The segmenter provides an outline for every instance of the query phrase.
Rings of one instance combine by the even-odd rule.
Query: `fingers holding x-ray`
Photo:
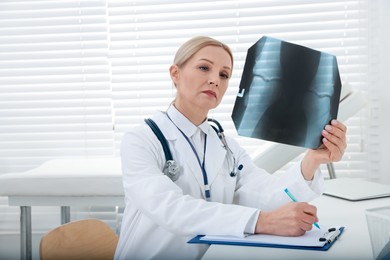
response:
[[[322,132],[323,138],[323,143],[326,148],[326,155],[324,163],[339,161],[342,157],[347,147],[346,138],[346,133],[347,129],[344,124],[336,120],[332,120],[331,125],[327,125]]]

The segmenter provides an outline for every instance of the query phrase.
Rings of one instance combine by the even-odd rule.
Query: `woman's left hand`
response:
[[[302,167],[302,172],[306,180],[310,180],[313,176],[315,171],[319,166],[320,164],[329,163],[333,162],[340,161],[344,154],[346,147],[347,147],[346,138],[347,127],[341,122],[336,120],[332,120],[330,125],[326,125],[324,130],[322,132],[322,140],[323,144],[317,149],[308,151],[303,159],[301,167]]]
[[[323,140],[322,138],[323,144],[318,149],[313,151],[318,154],[316,155],[319,157],[320,163],[328,163],[333,162],[340,161],[344,153],[347,146],[346,139],[346,135],[347,127],[340,122],[336,120],[332,120],[330,125],[327,125],[322,132]]]

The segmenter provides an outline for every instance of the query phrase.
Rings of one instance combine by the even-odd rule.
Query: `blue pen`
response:
[[[286,187],[284,190],[286,194],[290,197],[293,202],[298,202],[297,200],[290,192]],[[320,228],[320,227],[318,223],[316,222],[312,224],[317,227],[319,230]]]

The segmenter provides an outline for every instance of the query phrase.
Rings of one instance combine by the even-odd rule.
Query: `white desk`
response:
[[[21,240],[21,259],[31,259],[32,255],[31,232],[31,206],[57,206],[61,207],[62,217],[61,223],[69,222],[70,218],[70,206],[124,206],[124,194],[123,189],[120,159],[116,158],[77,158],[73,159],[61,159],[51,160],[32,170],[26,172],[0,175],[0,196],[7,196],[9,206],[20,206],[21,210],[20,224]]]
[[[202,260],[215,259],[373,259],[372,249],[365,214],[365,209],[386,206],[390,206],[390,198],[386,198],[363,201],[353,202],[326,196],[322,196],[311,203],[317,206],[319,220],[319,224],[340,225],[346,226],[344,232],[339,239],[328,251],[315,251],[305,250],[283,249],[260,247],[239,246],[217,245],[211,245]]]

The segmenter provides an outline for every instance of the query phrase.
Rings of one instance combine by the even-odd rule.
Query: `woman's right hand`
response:
[[[255,233],[262,234],[268,234],[286,236],[299,236],[312,229],[313,223],[318,221],[317,215],[317,211],[316,207],[305,202],[291,202],[286,204],[275,210],[267,212],[261,211],[258,218],[256,226]]]

